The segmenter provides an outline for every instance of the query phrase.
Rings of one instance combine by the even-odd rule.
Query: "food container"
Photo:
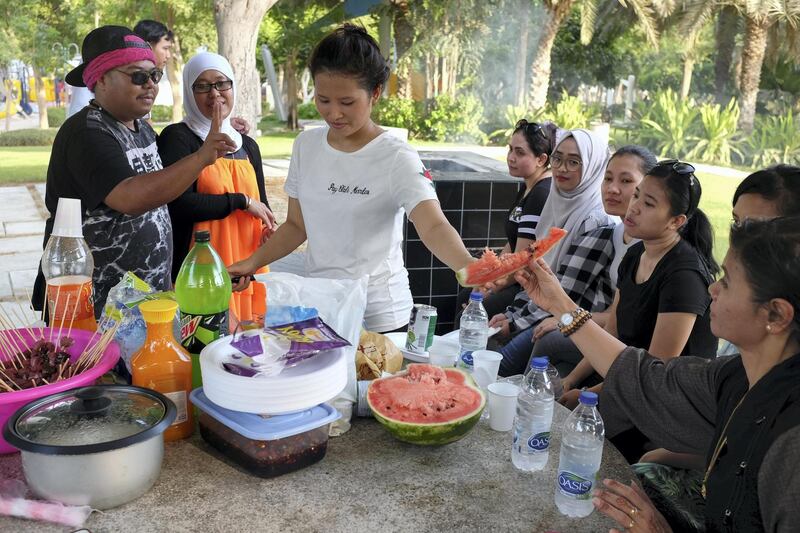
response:
[[[97,509],[108,509],[128,502],[142,495],[154,484],[160,473],[163,455],[163,432],[176,418],[176,409],[173,403],[160,393],[139,387],[120,385],[101,385],[76,389],[55,394],[36,400],[24,406],[10,417],[3,429],[4,436],[10,444],[20,449],[24,474],[31,490],[44,499],[59,501],[71,505],[88,505]]]
[[[201,437],[212,446],[249,473],[261,477],[274,477],[300,469],[319,461],[326,455],[329,425],[341,416],[337,410],[324,403],[302,412],[284,415],[265,416],[233,411],[220,407],[208,400],[201,387],[191,393],[191,401],[201,411],[198,418]]]
[[[112,341],[107,347],[96,365],[73,377],[44,385],[19,391],[0,393],[0,429],[4,425],[7,419],[22,406],[36,399],[67,390],[92,384],[113,367],[119,359],[120,353],[118,344]],[[101,338],[100,333],[74,329],[68,333],[64,330],[63,335],[71,338],[74,342],[67,350],[73,362],[77,359],[86,348],[95,345]],[[61,338],[62,332],[59,328],[40,328],[35,327],[13,330],[5,330],[4,334],[20,340],[27,347],[32,346],[37,338]],[[6,442],[0,434],[0,454],[14,453],[18,450]],[[4,347],[0,346],[0,361],[7,362],[13,355],[6,352]]]

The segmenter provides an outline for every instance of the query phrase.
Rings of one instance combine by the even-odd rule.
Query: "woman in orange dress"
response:
[[[183,85],[185,118],[182,122],[168,126],[159,136],[158,145],[162,162],[167,165],[199,149],[209,132],[214,106],[221,106],[223,119],[222,132],[228,134],[237,146],[237,150],[219,159],[200,173],[195,183],[178,198],[168,205],[173,226],[174,246],[172,276],[174,281],[184,259],[192,245],[194,230],[210,230],[212,245],[227,266],[250,256],[276,227],[275,220],[267,201],[260,150],[254,139],[239,133],[231,126],[230,119],[235,104],[236,86],[232,68],[225,58],[217,54],[203,52],[192,57],[183,70]],[[244,291],[233,293],[230,304],[231,315],[240,321],[262,319],[265,309],[265,287],[259,283],[254,283]],[[267,272],[266,267],[258,272]]]

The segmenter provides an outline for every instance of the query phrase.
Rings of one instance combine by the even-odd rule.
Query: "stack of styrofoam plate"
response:
[[[259,414],[281,414],[305,410],[331,399],[344,389],[347,383],[347,358],[345,348],[324,351],[292,367],[286,368],[278,375],[267,377],[247,377],[231,374],[223,368],[222,363],[230,359],[230,355],[240,352],[231,346],[232,336],[226,336],[215,341],[205,347],[199,356],[204,390],[206,397],[220,407],[236,411]]]

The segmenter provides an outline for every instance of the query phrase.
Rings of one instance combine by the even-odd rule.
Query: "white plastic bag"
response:
[[[321,319],[352,345],[346,348],[349,363],[347,385],[343,391],[329,402],[342,413],[342,417],[331,426],[330,435],[340,435],[349,429],[353,403],[357,402],[357,384],[355,362],[355,356],[360,337],[366,304],[368,276],[357,279],[335,279],[302,277],[295,274],[284,272],[272,272],[256,275],[256,280],[267,284],[267,314],[271,306],[300,306],[316,308]]]

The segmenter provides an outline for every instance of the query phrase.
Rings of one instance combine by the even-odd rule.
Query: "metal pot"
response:
[[[27,404],[14,413],[3,428],[3,434],[8,443],[20,449],[24,473],[29,487],[40,497],[73,505],[88,505],[98,509],[108,509],[128,502],[144,494],[156,481],[160,473],[163,455],[163,433],[176,418],[176,408],[170,400],[160,393],[139,387],[122,385],[101,385],[70,390],[45,397]]]

